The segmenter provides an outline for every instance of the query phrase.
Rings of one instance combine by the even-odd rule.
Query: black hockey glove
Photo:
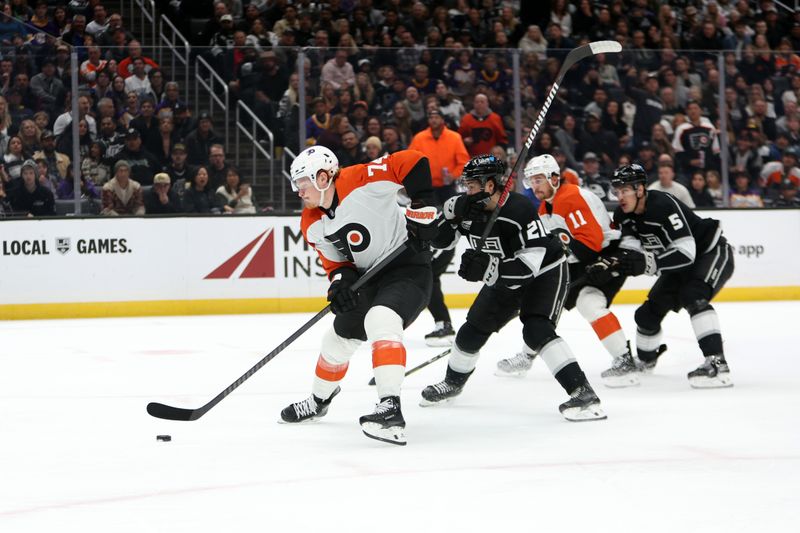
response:
[[[484,252],[472,249],[468,249],[463,253],[459,270],[457,275],[468,281],[476,282],[481,281],[490,286],[494,285],[497,281],[499,277],[499,258],[490,255]]]
[[[472,221],[479,220],[483,220],[488,214],[485,210],[486,201],[490,197],[489,193],[484,192],[480,192],[472,195],[463,194],[452,197],[445,202],[444,211],[447,220],[455,222],[460,222],[463,220],[468,220]]]
[[[414,200],[406,210],[406,216],[408,236],[411,243],[415,248],[422,249],[426,248],[428,242],[434,240],[438,234],[439,230],[440,218],[440,211],[436,206],[428,205],[424,202],[419,200]]]
[[[607,283],[613,279],[621,275],[618,269],[619,265],[617,257],[601,257],[595,262],[586,266],[586,278],[589,283],[596,286],[601,286]]]
[[[637,276],[642,274],[653,275],[657,274],[657,267],[654,254],[646,251],[642,252],[631,250],[624,250],[622,254],[618,257],[618,261],[619,265],[617,269],[621,274],[628,276]]]
[[[333,271],[332,280],[328,290],[327,299],[330,303],[331,311],[336,314],[346,313],[355,309],[358,304],[358,293],[353,291],[351,287],[359,277],[358,273],[354,269],[347,267],[343,267]]]

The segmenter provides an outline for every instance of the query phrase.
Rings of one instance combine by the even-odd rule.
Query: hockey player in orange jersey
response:
[[[437,232],[438,210],[435,206],[429,162],[419,151],[406,150],[383,156],[371,162],[339,169],[335,154],[325,147],[315,146],[302,151],[292,163],[290,174],[291,182],[304,204],[300,225],[305,239],[317,251],[331,282],[328,293],[331,310],[336,315],[332,327],[324,334],[315,373],[311,396],[305,400],[291,404],[280,413],[284,423],[297,423],[325,416],[332,399],[340,392],[339,382],[344,378],[351,355],[361,343],[368,340],[371,344],[376,387],[380,401],[372,414],[362,416],[359,421],[366,436],[399,445],[406,444],[404,432],[405,424],[400,405],[400,391],[405,371],[406,351],[402,341],[403,331],[427,305],[432,283],[430,252],[421,244],[432,239]],[[350,288],[360,276],[372,268],[408,240],[408,249],[391,262],[357,292]],[[398,206],[398,194],[402,189],[412,202],[404,213]]]
[[[585,267],[597,260],[601,252],[616,248],[620,238],[620,231],[611,228],[611,220],[602,202],[593,192],[565,182],[558,163],[551,155],[544,154],[532,158],[525,167],[523,182],[527,188],[531,188],[541,202],[538,215],[551,232],[557,233],[569,251],[568,259],[571,283],[565,309],[576,308],[589,323],[613,359],[612,367],[601,374],[605,385],[612,387],[621,387],[639,384],[638,372],[625,336],[615,315],[609,310],[609,306],[626,279],[621,275],[601,285],[592,284],[585,278]],[[523,351],[513,357],[498,361],[497,375],[524,375],[531,366],[536,354],[525,345]]]

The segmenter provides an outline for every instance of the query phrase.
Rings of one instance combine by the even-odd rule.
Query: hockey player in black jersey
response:
[[[732,275],[734,268],[733,250],[724,237],[718,221],[700,217],[670,194],[646,189],[646,173],[639,164],[621,166],[614,173],[612,184],[620,203],[614,215],[615,224],[623,234],[617,254],[604,257],[587,268],[587,275],[598,281],[617,275],[659,275],[645,302],[635,313],[637,328],[637,353],[644,369],[649,370],[655,366],[657,359],[667,348],[661,342],[661,323],[668,312],[686,309],[705,360],[701,366],[688,374],[690,385],[699,388],[727,387],[732,385],[728,365],[725,359],[719,321],[715,310],[709,303]]]
[[[481,348],[491,336],[518,314],[523,324],[523,336],[525,343],[539,353],[557,380],[571,397],[558,408],[565,418],[572,421],[606,419],[597,397],[567,344],[555,331],[568,290],[569,272],[564,251],[559,239],[547,232],[532,203],[522,195],[512,192],[503,206],[482,250],[470,249],[462,255],[459,274],[465,280],[485,283],[468,313],[466,321],[458,330],[443,381],[425,388],[422,392],[422,406],[435,405],[459,395],[476,365]],[[461,235],[466,235],[473,247],[478,243],[491,213],[500,198],[505,180],[505,163],[491,155],[473,157],[464,167],[462,180],[467,190],[466,194],[450,198],[444,205],[445,221],[432,246],[439,248],[453,248]]]

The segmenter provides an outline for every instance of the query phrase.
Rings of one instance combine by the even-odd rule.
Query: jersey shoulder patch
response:
[[[355,190],[370,183],[385,181],[390,182],[402,187],[403,180],[419,160],[424,157],[422,153],[415,150],[405,150],[385,155],[368,163],[355,165],[341,169],[335,183],[336,190],[341,203],[347,196]]]

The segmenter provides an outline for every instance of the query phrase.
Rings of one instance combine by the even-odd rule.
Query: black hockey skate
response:
[[[398,445],[406,445],[407,443],[404,432],[405,422],[401,411],[400,400],[399,396],[390,396],[382,399],[376,406],[374,413],[360,417],[359,422],[365,435],[370,438],[381,441]]]
[[[688,373],[688,378],[691,386],[695,388],[721,388],[733,386],[728,365],[723,355],[706,356],[704,363],[695,370]]]
[[[309,421],[320,418],[326,415],[329,406],[333,398],[342,390],[338,386],[327,400],[322,400],[313,394],[308,398],[300,402],[293,403],[285,408],[281,411],[281,423],[297,423]]]
[[[457,372],[453,370],[448,366],[446,373],[445,380],[435,384],[426,387],[422,392],[422,399],[419,405],[425,407],[444,403],[458,396],[462,391],[464,385],[472,372],[466,373]]]
[[[667,345],[662,343],[656,351],[655,358],[647,359],[641,359],[641,357],[637,357],[637,365],[642,373],[648,374],[652,373],[656,365],[658,359],[663,353],[667,351]]]
[[[523,351],[521,351],[514,356],[509,358],[498,360],[495,375],[503,377],[524,377],[531,368],[536,355],[537,354],[531,355]]]
[[[455,337],[455,333],[450,322],[436,322],[434,331],[425,335],[425,344],[432,347],[447,346],[451,346]]]
[[[617,357],[613,360],[611,368],[606,370],[601,373],[601,377],[605,385],[610,388],[619,388],[633,386],[638,386],[640,383],[639,378],[640,370],[633,358],[630,348],[629,342],[627,352]]]
[[[570,421],[581,421],[602,420],[607,418],[601,406],[600,401],[588,382],[577,388],[570,394],[571,398],[559,406],[559,410],[564,418]]]

